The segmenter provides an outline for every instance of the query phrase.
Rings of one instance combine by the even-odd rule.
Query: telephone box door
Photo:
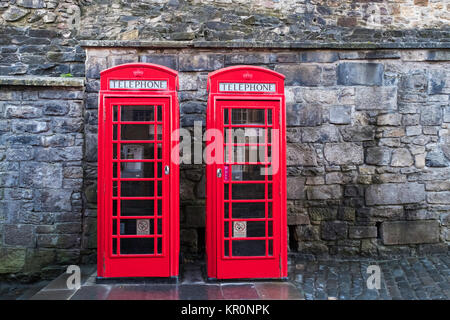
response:
[[[207,173],[207,207],[208,275],[213,278],[223,279],[238,278],[278,278],[286,276],[286,242],[285,185],[286,180],[284,153],[284,114],[282,110],[284,99],[283,95],[269,94],[222,94],[210,94],[208,122],[208,129],[216,129],[210,135],[216,135],[209,146],[210,150],[215,149],[216,155],[223,153],[223,161],[215,161],[208,164]],[[236,79],[231,73],[221,82],[220,75],[217,83],[209,83],[214,91],[214,84],[218,88],[256,88],[258,69],[245,70],[242,65],[243,70],[237,69]],[[242,72],[256,74],[251,80],[251,85],[240,85]]]
[[[116,92],[112,90],[101,91],[101,106],[99,112],[99,213],[99,257],[98,270],[99,277],[163,277],[176,276],[178,272],[178,216],[173,212],[178,212],[178,192],[172,192],[178,189],[178,177],[176,168],[171,160],[171,132],[178,120],[173,104],[177,102],[173,95],[162,92],[137,91],[127,92]],[[146,66],[137,66],[145,70]]]

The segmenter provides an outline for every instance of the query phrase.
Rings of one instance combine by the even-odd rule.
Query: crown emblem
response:
[[[253,78],[253,74],[252,74],[248,72],[247,72],[243,74],[243,78],[248,80]]]
[[[141,69],[136,69],[138,70],[133,71],[133,75],[136,77],[142,77],[144,73]]]

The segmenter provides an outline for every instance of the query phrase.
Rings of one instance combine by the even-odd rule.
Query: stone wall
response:
[[[423,50],[353,50],[211,49],[168,48],[164,49],[87,47],[86,73],[87,77],[86,129],[87,155],[93,155],[86,164],[86,183],[90,195],[95,189],[96,131],[97,95],[99,88],[99,71],[120,64],[130,62],[151,62],[167,66],[180,71],[180,90],[181,126],[192,130],[194,120],[205,120],[207,95],[206,82],[208,72],[236,64],[246,64],[264,66],[286,75],[287,116],[288,220],[291,251],[323,257],[356,255],[377,256],[389,256],[399,254],[418,254],[448,250],[448,219],[450,211],[450,134],[449,130],[450,112],[449,102],[450,84],[449,51]],[[186,257],[204,253],[204,223],[205,173],[202,165],[181,165],[181,248]],[[87,196],[89,208],[95,208],[95,197]]]
[[[10,78],[0,77],[0,278],[7,274],[19,274],[23,277],[30,280],[40,277],[53,277],[62,271],[61,265],[79,263],[80,251],[83,176],[82,162],[84,145],[83,122],[83,111],[84,88],[82,79],[65,79]]]
[[[328,44],[358,48],[361,43],[373,45],[380,43],[401,47],[415,46],[440,47],[449,45],[450,31],[448,13],[450,4],[436,0],[260,0],[253,1],[237,0],[43,0],[0,0],[0,75],[20,75],[24,74],[56,76],[69,73],[75,76],[83,76],[84,51],[79,46],[79,40],[124,40],[216,42],[244,41],[293,42],[299,45],[311,43],[322,46]]]

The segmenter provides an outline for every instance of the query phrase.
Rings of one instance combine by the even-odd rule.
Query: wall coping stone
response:
[[[84,78],[80,77],[57,77],[35,76],[0,76],[0,86],[40,86],[63,87],[84,87]]]
[[[450,42],[358,42],[343,42],[329,43],[307,42],[282,42],[260,41],[159,41],[137,40],[82,40],[79,44],[83,47],[102,47],[147,48],[257,48],[280,49],[450,49]]]

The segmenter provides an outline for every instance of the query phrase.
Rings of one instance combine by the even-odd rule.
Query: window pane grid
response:
[[[127,115],[132,117],[133,122],[122,118],[123,105],[114,106],[113,119],[113,141],[112,139],[114,156],[111,165],[115,171],[112,178],[114,190],[112,200],[115,204],[115,211],[112,218],[112,225],[115,230],[111,236],[112,245],[111,246],[113,256],[155,256],[162,255],[162,245],[164,218],[160,212],[162,201],[162,182],[163,181],[162,174],[157,172],[162,170],[162,134],[163,130],[162,113],[162,106],[150,106],[154,109],[146,110],[130,110],[134,113]],[[120,163],[137,163],[135,162],[150,163],[154,163],[153,168],[153,178],[126,178],[120,176],[123,169]],[[148,215],[133,215],[121,216],[121,200],[149,200],[154,203],[152,213]],[[129,181],[153,182],[153,196],[148,196],[126,197],[122,196],[122,182]],[[153,145],[153,159],[122,159],[122,145],[126,146],[138,143],[149,145]],[[127,140],[122,138],[122,125],[153,125],[149,128],[153,135],[153,139],[145,140],[138,139],[132,140]],[[121,225],[120,221],[129,221],[131,224],[133,220],[148,220],[151,234],[124,234],[120,232]],[[144,246],[134,253],[133,245],[131,245],[131,252],[125,253],[121,249],[121,239],[137,239],[154,239],[153,244],[149,247]],[[148,105],[142,105],[141,108],[148,107]],[[144,158],[143,153],[141,158]]]
[[[273,245],[274,235],[273,231],[274,219],[272,213],[269,217],[269,203],[272,208],[272,178],[267,174],[271,163],[269,160],[269,147],[273,146],[268,139],[269,131],[268,129],[272,127],[272,108],[256,108],[264,112],[264,124],[244,124],[249,120],[247,116],[252,114],[255,115],[257,111],[250,112],[234,108],[228,107],[224,109],[224,131],[228,133],[224,142],[226,166],[228,174],[225,181],[224,188],[225,193],[224,202],[225,213],[223,217],[223,226],[228,230],[224,230],[223,239],[222,243],[224,247],[223,256],[227,258],[258,257],[269,257],[273,256]],[[267,143],[233,143],[232,129],[236,127],[241,127],[264,128],[264,141]],[[264,146],[263,162],[238,161],[231,162],[233,150],[233,146]],[[264,216],[260,218],[233,218],[233,209],[232,207],[234,203],[240,204],[251,203],[264,203]],[[260,199],[233,199],[233,186],[243,185],[249,185],[251,184],[260,185],[264,184],[264,197]],[[233,222],[240,221],[246,222],[246,229],[250,222],[264,222],[264,236],[253,237],[248,235],[235,237],[233,234]],[[233,165],[261,165],[265,173],[259,177],[247,172],[246,179],[249,180],[244,180],[245,173],[241,167],[241,172],[236,172],[238,179],[233,174]],[[251,244],[241,240],[252,241],[260,240],[264,242],[264,250],[257,249],[257,255],[250,253],[249,255],[241,254],[242,248]],[[233,249],[233,241],[238,245],[236,252]],[[253,118],[252,121],[261,121],[261,118]],[[235,242],[238,240],[242,242]]]

